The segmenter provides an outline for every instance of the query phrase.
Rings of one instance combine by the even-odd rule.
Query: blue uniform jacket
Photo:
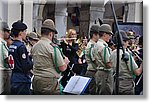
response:
[[[27,50],[24,44],[22,44],[24,43],[18,40],[15,40],[12,44],[11,46],[10,44],[9,51],[9,58],[10,56],[13,57],[14,63],[14,68],[12,68],[12,71],[11,82],[28,82],[26,83],[30,82],[29,83],[31,82],[31,78],[29,72],[32,68],[33,67],[33,63],[32,62],[29,58]],[[11,62],[10,60],[9,62]],[[12,58],[11,59],[12,61]]]

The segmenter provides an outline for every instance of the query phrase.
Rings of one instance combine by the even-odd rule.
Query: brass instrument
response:
[[[79,38],[77,41],[78,45],[78,51],[76,52],[79,57],[80,57],[83,50],[85,50],[86,44],[85,44],[87,40],[86,36],[83,40],[83,38]]]
[[[79,57],[82,51],[82,46],[81,48],[82,42],[82,40],[80,38],[75,42],[78,43],[78,50],[76,52]]]

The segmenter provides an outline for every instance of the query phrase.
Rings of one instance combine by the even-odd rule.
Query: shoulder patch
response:
[[[13,49],[17,49],[17,46],[13,45],[9,45],[11,46],[8,48]]]
[[[26,56],[24,52],[22,55],[23,60],[24,59],[26,59]]]

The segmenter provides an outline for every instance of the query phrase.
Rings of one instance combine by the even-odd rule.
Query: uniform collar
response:
[[[0,38],[0,41],[6,44],[6,41],[4,39]]]
[[[2,37],[1,39],[0,37],[0,41],[3,41]]]
[[[108,44],[102,39],[97,40],[101,42],[102,42],[104,46],[108,46]]]
[[[97,43],[95,42],[94,41],[90,39],[90,42],[93,44]]]
[[[44,40],[50,42],[48,43],[52,43],[53,42],[49,39],[45,37],[42,37],[41,40]]]

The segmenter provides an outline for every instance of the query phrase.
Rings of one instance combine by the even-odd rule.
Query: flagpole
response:
[[[119,93],[119,59],[120,49],[119,51],[120,47],[120,42],[118,41],[120,41],[119,37],[120,39],[119,34],[118,32],[117,39],[118,42],[117,47],[117,58],[116,69],[115,82],[116,80],[115,85],[115,94],[118,95]],[[119,33],[118,23],[117,22],[116,14],[114,8],[114,6],[112,0],[110,0],[110,2],[113,14],[115,25],[116,23],[116,29]]]
[[[23,0],[21,0],[21,4],[20,2],[21,6],[21,22],[23,22],[24,10],[24,4]]]
[[[122,58],[120,59],[124,60],[124,61],[126,64],[127,65],[128,56],[125,52],[124,48],[123,47],[121,33],[120,35],[118,23],[116,15],[114,8],[114,4],[113,4],[112,0],[109,0],[110,2],[113,14],[114,20],[116,27],[116,31],[119,32],[115,34],[117,34],[117,43],[118,41],[117,48],[117,57],[116,70],[116,74],[115,79],[116,77],[115,90],[115,94],[118,95],[119,93],[119,71],[120,57],[120,49],[123,51]]]

